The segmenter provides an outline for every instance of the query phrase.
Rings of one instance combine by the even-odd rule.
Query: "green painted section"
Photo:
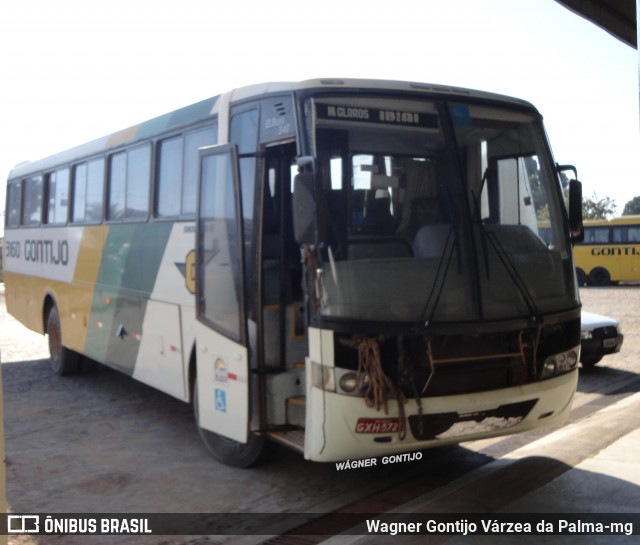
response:
[[[139,127],[134,140],[144,139],[172,129],[180,127],[203,120],[211,115],[211,111],[218,97],[213,97],[166,114],[142,123]]]
[[[110,226],[105,244],[95,288],[91,315],[88,326],[88,332],[85,353],[91,358],[114,367],[128,374],[133,373],[142,335],[142,325],[148,300],[153,290],[159,269],[169,238],[173,224],[169,223],[145,223],[140,224],[114,225]]]

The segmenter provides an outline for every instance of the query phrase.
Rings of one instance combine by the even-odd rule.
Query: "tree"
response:
[[[636,196],[631,200],[627,202],[622,213],[623,216],[628,215],[633,215],[640,214],[640,196]]]
[[[614,200],[609,197],[599,198],[594,191],[590,198],[583,198],[583,219],[604,219],[615,214],[615,210],[617,207]]]

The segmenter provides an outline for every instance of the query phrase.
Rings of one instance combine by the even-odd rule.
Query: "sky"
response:
[[[34,160],[102,136],[197,101],[243,85],[269,81],[294,81],[320,77],[353,77],[406,80],[461,86],[516,96],[532,102],[542,113],[556,161],[576,165],[586,197],[613,198],[621,215],[625,203],[640,193],[640,155],[638,73],[638,52],[551,0],[232,0],[2,0],[0,6],[0,177],[5,181],[12,167],[26,160]],[[0,180],[0,209],[4,209],[5,190]]]

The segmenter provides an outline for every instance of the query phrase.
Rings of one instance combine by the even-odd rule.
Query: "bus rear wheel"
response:
[[[198,406],[197,379],[193,383],[192,399],[196,424],[199,434],[205,446],[211,455],[218,461],[226,465],[243,468],[249,468],[260,464],[267,460],[275,448],[275,444],[263,437],[255,434],[250,434],[247,443],[241,443],[204,429],[200,425]]]
[[[600,267],[596,267],[590,272],[589,277],[589,284],[596,286],[607,286],[611,283],[611,279],[610,274],[606,268]]]
[[[577,281],[579,286],[585,286],[587,282],[587,276],[584,270],[580,268],[576,268],[576,273]]]
[[[62,376],[74,374],[79,372],[81,359],[79,354],[63,346],[59,314],[55,304],[50,311],[47,320],[47,327],[48,341],[50,356],[50,363],[52,368],[55,373]]]

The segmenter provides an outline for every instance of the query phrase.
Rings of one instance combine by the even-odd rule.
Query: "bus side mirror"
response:
[[[584,237],[584,233],[582,207],[582,184],[573,178],[569,183],[569,223],[571,242],[575,244],[583,241]]]
[[[309,172],[303,172],[295,175],[294,182],[292,204],[293,222],[294,234],[296,241],[300,244],[315,244],[315,211],[314,186],[315,177],[313,173]]]

